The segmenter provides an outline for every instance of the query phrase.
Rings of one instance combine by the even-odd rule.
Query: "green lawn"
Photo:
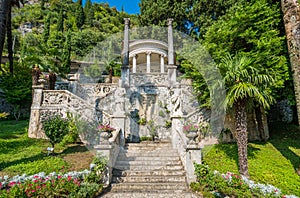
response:
[[[284,194],[292,194],[300,196],[300,177],[295,173],[300,164],[300,129],[296,126],[290,125],[286,125],[278,123],[270,125],[270,135],[271,137],[268,142],[264,143],[257,142],[249,143],[248,148],[249,171],[251,179],[257,182],[273,185],[281,189]],[[238,173],[238,161],[237,148],[236,144],[221,144],[219,145],[211,146],[204,148],[204,160],[210,167],[212,169],[225,173],[229,171],[234,173]]]
[[[82,145],[76,144],[63,147],[58,145],[56,148],[57,155],[53,156],[47,156],[47,149],[50,145],[47,140],[33,139],[27,137],[28,121],[0,121],[0,176],[8,175],[12,176],[18,174],[34,174],[40,172],[44,172],[49,173],[55,171],[81,170],[89,167],[90,162],[92,161],[93,155]]]

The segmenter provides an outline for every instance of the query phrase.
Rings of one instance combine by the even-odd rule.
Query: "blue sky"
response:
[[[118,9],[117,10],[121,11],[122,6],[124,7],[124,11],[130,14],[136,14],[140,12],[140,10],[138,4],[141,1],[139,0],[90,0],[93,2],[103,3],[107,3],[111,6],[110,7],[114,6]],[[83,6],[85,2],[85,1],[86,0],[83,0]]]

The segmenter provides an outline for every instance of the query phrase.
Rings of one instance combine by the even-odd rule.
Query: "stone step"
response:
[[[122,183],[112,184],[112,187],[111,192],[157,192],[170,191],[179,193],[184,192],[187,190],[187,186],[185,183],[181,182],[177,182],[159,183],[160,182],[152,183],[140,183],[129,182],[125,183]]]
[[[185,176],[185,171],[183,170],[162,170],[144,171],[137,171],[125,170],[125,171],[113,169],[113,175],[118,177],[125,176],[146,176],[144,177],[153,176]]]
[[[177,160],[162,160],[163,158],[161,159],[146,160],[138,161],[118,161],[116,162],[116,166],[127,166],[125,165],[134,166],[156,166],[173,165],[181,165],[181,161]]]
[[[154,156],[143,156],[139,155],[135,156],[119,155],[117,159],[117,161],[146,161],[157,160],[161,160],[161,159],[166,161],[166,160],[170,161],[179,160],[181,159],[177,156],[179,155],[169,156],[163,156],[165,157],[158,156],[152,155]]]
[[[143,150],[150,149],[160,149],[158,148],[165,149],[173,149],[172,145],[168,144],[131,144],[129,145],[125,145],[124,148],[129,149],[135,148],[140,149],[145,149]]]
[[[182,183],[186,182],[185,176],[126,176],[124,177],[114,177],[112,178],[112,182],[117,183],[129,182],[134,183],[158,183],[175,182],[182,182]]]
[[[99,197],[106,198],[201,198],[202,196],[187,192],[176,193],[172,192],[155,192],[157,193],[151,192],[142,192],[144,193],[129,192],[125,193],[110,193],[106,195],[101,196]]]
[[[183,166],[181,165],[163,165],[157,166],[159,165],[154,166],[148,165],[147,166],[143,165],[137,165],[133,166],[127,165],[118,165],[114,166],[115,169],[122,170],[140,171],[150,171],[167,170],[174,170],[172,171],[179,170],[183,170]]]
[[[176,156],[174,157],[178,156],[177,152],[175,151],[170,150],[166,151],[159,151],[161,152],[153,151],[155,152],[151,151],[142,151],[144,152],[138,151],[133,151],[123,150],[123,151],[121,150],[119,154],[120,157],[124,156],[131,157],[141,156],[148,157],[152,156],[155,157],[165,157],[170,156],[168,157]]]

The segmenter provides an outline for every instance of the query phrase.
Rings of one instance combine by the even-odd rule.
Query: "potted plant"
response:
[[[195,139],[199,136],[198,135],[199,126],[191,123],[189,122],[188,122],[184,124],[182,130],[183,128],[183,132],[187,135],[186,136],[189,140],[189,142],[190,144],[195,143]]]
[[[100,124],[97,128],[97,129],[100,134],[100,142],[107,142],[110,137],[112,137],[112,132],[116,129],[112,127],[108,124]]]

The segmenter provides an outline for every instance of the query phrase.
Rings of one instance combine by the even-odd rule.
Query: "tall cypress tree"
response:
[[[63,9],[61,6],[58,18],[57,27],[57,31],[63,32],[64,22]]]
[[[83,8],[82,5],[82,0],[78,0],[77,2],[75,14],[76,20],[76,24],[77,28],[81,30],[82,25],[83,27],[85,17],[84,14]]]
[[[68,32],[66,36],[66,40],[64,44],[64,47],[62,57],[61,71],[59,71],[63,74],[68,74],[70,71],[71,61],[70,56],[71,58],[71,32],[69,29]]]
[[[94,15],[94,8],[92,3],[91,0],[87,0],[84,7],[85,20],[85,24],[89,25],[87,26],[91,26],[93,25]]]
[[[46,17],[44,23],[43,39],[43,40],[45,44],[48,40],[50,34],[50,30],[51,16],[50,12],[49,12]]]

